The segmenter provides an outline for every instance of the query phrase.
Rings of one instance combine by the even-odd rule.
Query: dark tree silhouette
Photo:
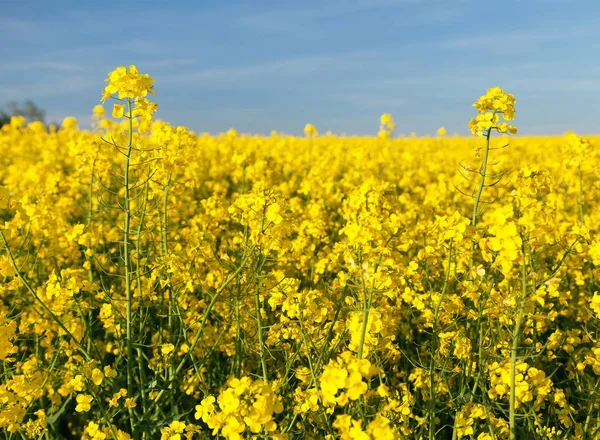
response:
[[[29,122],[39,121],[45,124],[45,111],[36,106],[31,100],[26,100],[21,107],[15,101],[6,105],[7,110],[0,111],[0,126],[7,124],[12,116],[22,116]]]

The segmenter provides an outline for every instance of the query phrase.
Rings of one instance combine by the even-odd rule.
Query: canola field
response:
[[[592,439],[600,436],[600,270],[600,196],[597,139],[568,134],[555,137],[514,137],[519,115],[515,97],[495,87],[474,98],[472,136],[397,137],[392,116],[383,114],[379,136],[345,137],[318,133],[318,126],[306,125],[305,137],[242,135],[233,130],[216,136],[202,135],[157,120],[153,80],[133,67],[120,67],[109,75],[101,106],[94,108],[94,129],[81,131],[73,117],[50,129],[15,116],[0,132],[0,439],[21,439],[291,439]]]

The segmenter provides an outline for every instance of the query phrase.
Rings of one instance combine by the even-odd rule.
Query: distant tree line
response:
[[[46,112],[41,109],[30,100],[27,100],[21,105],[15,102],[11,102],[6,105],[6,109],[0,111],[0,127],[8,123],[9,123],[11,117],[16,116],[23,116],[28,123],[36,121],[39,121],[45,124]]]

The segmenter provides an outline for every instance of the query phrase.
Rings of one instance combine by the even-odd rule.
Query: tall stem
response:
[[[375,288],[375,284],[372,282],[370,287],[367,291],[365,280],[364,271],[361,270],[361,287],[363,294],[363,300],[362,323],[361,332],[357,354],[358,359],[362,359],[365,340],[366,338],[369,316]],[[358,256],[359,258],[359,264],[362,270],[363,259],[362,248],[359,248]],[[374,274],[378,269],[382,256],[380,253],[374,268]]]
[[[262,271],[262,267],[264,263],[261,247],[259,246],[258,251],[257,264],[255,268],[255,303],[257,327],[257,335],[259,347],[259,353],[264,382],[268,381],[268,375],[266,365],[264,346],[263,328],[262,324],[261,305],[259,289],[259,278]],[[268,208],[267,201],[263,206],[260,231],[264,234],[265,228],[265,223],[267,208]]]
[[[521,329],[525,308],[527,292],[527,267],[525,241],[523,237],[522,250],[522,290],[518,313],[513,332],[510,365],[510,390],[509,413],[510,440],[516,440],[516,423],[515,419],[516,393],[516,368],[518,349]]]
[[[90,177],[90,182],[88,192],[88,209],[86,223],[86,229],[89,228],[93,218],[93,196],[94,178],[95,166],[98,154],[98,151],[92,163]],[[89,265],[88,272],[88,278],[90,283],[93,283],[94,279],[93,275],[92,260],[85,252],[85,258]],[[91,314],[90,316],[90,322],[91,320]]]
[[[168,201],[171,178],[171,172],[168,175],[166,184],[163,189],[162,236],[161,236],[163,256],[168,259],[169,248],[168,245],[168,224],[169,220],[168,213]],[[170,274],[168,274],[169,282],[167,287],[168,299],[168,311],[167,315],[169,334],[174,338],[176,333],[174,327],[175,322],[174,318],[175,314],[175,308]],[[169,389],[173,390],[174,374],[174,361],[172,358],[167,372],[167,379],[169,383]],[[174,393],[170,392],[171,404],[175,406]]]
[[[476,226],[479,213],[478,211],[481,198],[485,184],[487,168],[488,159],[489,157],[490,145],[491,129],[488,129],[486,136],[486,145],[483,160],[480,168],[480,172],[481,178],[476,197],[473,211],[472,220],[472,225]]]
[[[255,296],[256,316],[258,333],[259,353],[262,371],[264,382],[268,381],[268,376],[265,357],[264,348],[262,321],[260,302],[260,296],[258,282],[257,280],[255,287]]]
[[[583,224],[584,220],[584,210],[583,191],[583,187],[581,165],[578,165],[577,169],[578,175],[579,192],[578,197],[579,217],[579,219]]]
[[[131,209],[130,202],[130,184],[129,180],[130,168],[130,162],[133,146],[133,116],[131,99],[127,99],[129,119],[129,137],[125,159],[124,182],[125,199],[124,202],[124,215],[125,213],[123,238],[124,242],[123,255],[125,269],[126,307],[126,335],[127,357],[127,386],[128,396],[133,397],[133,361],[134,357],[133,352],[133,344],[132,329],[133,325],[132,310],[132,305],[133,299],[131,285],[131,261],[129,241],[130,237]],[[136,439],[134,428],[133,409],[129,407],[130,422],[132,434]]]
[[[486,180],[487,169],[490,147],[491,129],[488,129],[486,136],[486,145],[483,160],[479,172],[481,177],[477,192],[474,203],[471,223],[473,227],[477,227],[477,222],[480,215],[479,211],[479,207]],[[471,247],[471,257],[469,271],[469,276],[471,276],[472,269],[474,265],[476,243],[472,240]]]
[[[436,344],[432,351],[429,372],[430,385],[429,408],[429,439],[434,440],[436,428],[435,417],[436,408],[435,407],[435,397],[436,389],[434,385],[435,381],[435,354],[438,350],[438,336],[437,327],[440,308],[447,290],[452,262],[453,240],[450,243],[448,254],[447,267],[443,287],[439,299],[434,308],[434,317],[432,329],[432,334]],[[457,430],[453,429],[453,437]]]
[[[168,197],[171,179],[171,174],[169,174],[166,184],[163,191],[163,227],[162,242],[163,252],[165,256],[168,254]]]
[[[362,248],[359,248],[358,257],[359,255],[359,265],[361,268],[361,282],[363,294],[363,317],[361,332],[357,354],[358,358],[362,360],[363,354],[363,350],[367,332],[369,314],[373,299],[374,292],[376,287],[373,280],[367,294],[364,269],[362,271],[363,259]],[[374,267],[373,274],[377,273],[383,255],[380,252]]]
[[[142,316],[143,293],[142,278],[138,275],[141,273],[140,262],[142,258],[141,249],[141,237],[146,215],[146,209],[148,200],[149,188],[149,180],[151,175],[150,168],[148,171],[148,178],[146,182],[144,191],[141,214],[136,234],[136,273],[137,291],[139,304],[138,309],[138,315],[140,318],[138,321],[138,338],[143,334],[144,320]],[[146,376],[143,363],[143,359],[141,347],[137,346],[136,350],[138,358],[138,370],[140,383],[144,384]],[[144,386],[140,387],[141,393],[142,410],[145,414],[147,407],[146,394]],[[147,434],[143,433],[144,437]]]

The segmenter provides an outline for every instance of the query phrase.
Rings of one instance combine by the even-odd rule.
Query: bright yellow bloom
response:
[[[77,412],[88,412],[91,408],[91,403],[93,399],[93,396],[84,394],[79,394],[76,396],[76,400],[77,404],[75,408]]]
[[[124,105],[120,104],[114,104],[112,115],[115,118],[122,118],[124,115]]]
[[[132,398],[127,398],[125,401],[125,405],[123,405],[127,408],[135,408],[137,405],[134,399]]]
[[[105,116],[105,109],[103,105],[95,105],[93,109],[93,118],[95,119],[99,119]]]
[[[512,121],[515,116],[515,100],[514,96],[505,92],[498,87],[488,89],[487,94],[480,97],[473,105],[480,114],[469,122],[469,127],[472,133],[480,136],[487,135],[492,129],[502,133],[516,134],[517,128],[505,122],[501,122],[501,118],[507,121]]]
[[[104,375],[100,369],[94,368],[92,372],[92,380],[94,384],[98,386],[99,385],[102,383],[104,376]]]
[[[163,344],[161,347],[161,353],[163,356],[167,356],[173,353],[175,349],[175,347],[173,344],[167,343],[168,344]]]
[[[103,94],[102,101],[116,93],[119,99],[130,98],[144,97],[149,93],[154,94],[153,86],[154,80],[147,74],[140,74],[135,66],[133,64],[128,68],[121,66],[109,73],[108,78],[104,81],[108,82]]]
[[[318,133],[317,129],[314,125],[310,124],[306,124],[304,128],[304,134],[308,137],[314,137],[318,135]]]

